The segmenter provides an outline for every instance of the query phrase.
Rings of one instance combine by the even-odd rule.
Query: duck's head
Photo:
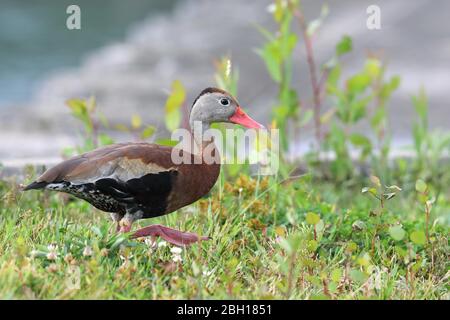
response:
[[[208,125],[217,122],[222,122],[238,124],[248,128],[264,128],[264,126],[252,119],[244,112],[235,98],[225,91],[217,88],[211,88],[211,87],[203,90],[194,101],[191,111],[190,118],[190,124],[192,128],[195,121],[199,121]]]

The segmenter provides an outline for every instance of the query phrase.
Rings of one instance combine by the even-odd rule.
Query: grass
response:
[[[398,195],[385,203],[382,213],[377,215],[378,202],[360,191],[369,181],[354,182],[352,187],[335,186],[306,175],[294,181],[280,184],[274,177],[255,179],[242,175],[227,182],[219,181],[209,197],[165,217],[143,221],[138,224],[158,223],[211,236],[212,240],[177,251],[162,241],[155,247],[148,241],[131,240],[116,234],[107,214],[96,210],[84,202],[49,192],[20,192],[14,178],[0,181],[0,298],[6,299],[326,299],[449,299],[448,236],[450,194],[440,195],[431,211],[430,237],[428,243],[421,236],[425,227],[425,213],[413,185],[406,185]]]

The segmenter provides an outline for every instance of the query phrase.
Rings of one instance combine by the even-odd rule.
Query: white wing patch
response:
[[[102,165],[89,177],[80,177],[77,179],[71,179],[71,182],[75,184],[92,183],[99,179],[110,178],[120,181],[126,181],[131,179],[138,178],[150,173],[157,173],[166,171],[175,170],[173,167],[165,168],[153,163],[144,164],[140,159],[129,159],[125,157],[109,161]]]

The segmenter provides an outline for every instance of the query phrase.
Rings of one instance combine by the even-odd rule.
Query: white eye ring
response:
[[[230,103],[229,99],[225,98],[221,98],[219,101],[221,105],[226,106],[228,106]]]

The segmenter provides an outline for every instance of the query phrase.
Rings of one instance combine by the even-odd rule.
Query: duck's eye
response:
[[[224,106],[226,106],[230,104],[230,101],[228,99],[224,98],[223,97],[220,101],[220,103]]]

